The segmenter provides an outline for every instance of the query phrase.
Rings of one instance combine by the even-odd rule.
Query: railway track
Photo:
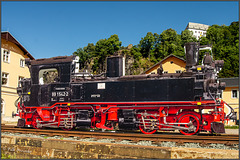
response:
[[[79,139],[87,138],[104,139],[113,139],[116,141],[128,140],[133,142],[146,141],[152,141],[152,143],[171,142],[176,142],[177,144],[190,143],[198,143],[202,145],[213,144],[211,143],[220,144],[224,144],[229,146],[233,146],[234,145],[239,144],[239,135],[218,135],[202,134],[190,136],[181,135],[177,133],[167,133],[159,132],[155,134],[148,135],[140,133],[129,133],[113,132],[83,131],[74,130],[70,131],[66,131],[55,129],[42,129],[20,128],[16,128],[16,126],[5,125],[1,125],[1,132],[6,132],[15,133],[26,134],[45,135],[50,137],[54,136],[71,137],[76,137]]]

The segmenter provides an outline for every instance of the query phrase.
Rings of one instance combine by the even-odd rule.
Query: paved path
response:
[[[239,134],[239,129],[225,129],[226,134]]]

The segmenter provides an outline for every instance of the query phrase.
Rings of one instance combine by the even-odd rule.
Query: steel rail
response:
[[[218,135],[202,134],[189,136],[183,135],[181,135],[177,133],[171,133],[157,132],[156,134],[152,134],[148,135],[140,133],[130,133],[112,132],[106,131],[108,132],[93,131],[95,132],[89,131],[78,131],[74,130],[70,131],[66,131],[54,129],[41,129],[21,128],[17,128],[14,126],[5,125],[1,125],[1,132],[19,133],[26,134],[44,135],[49,136],[59,136],[68,137],[89,138],[102,139],[106,138],[110,139],[114,139],[118,141],[121,140],[126,140],[138,142],[139,141],[151,141],[154,143],[159,143],[167,141],[179,143],[192,143],[209,144],[214,143],[219,144],[232,145],[239,144],[239,135],[224,135],[226,134]]]

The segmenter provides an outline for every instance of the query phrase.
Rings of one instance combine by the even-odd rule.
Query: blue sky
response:
[[[57,56],[72,55],[72,53],[81,47],[87,46],[88,43],[96,43],[98,40],[108,38],[113,34],[117,34],[122,42],[122,46],[127,46],[131,44],[135,45],[149,32],[161,34],[165,30],[170,28],[175,29],[179,35],[186,27],[189,22],[193,22],[211,25],[215,24],[220,25],[230,25],[232,21],[239,21],[239,1],[207,1],[191,2],[187,1],[171,2],[164,1],[154,2],[106,2],[84,2],[78,1],[66,2],[43,2],[26,2],[3,1],[1,7],[1,31],[9,31],[36,59],[41,58],[47,58]]]

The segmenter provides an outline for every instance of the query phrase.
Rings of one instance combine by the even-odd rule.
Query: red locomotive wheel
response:
[[[40,121],[41,120],[38,114],[34,114],[32,118],[32,127],[36,129],[40,129],[41,128],[37,127],[37,120]]]
[[[74,128],[67,128],[61,127],[62,130],[69,131],[73,129]]]
[[[139,122],[140,120],[139,128],[142,133],[147,134],[152,134],[156,132],[157,131],[156,126],[157,119],[153,116],[146,116],[144,119],[144,124],[143,121],[142,116],[139,116]],[[145,128],[144,126],[145,124]]]
[[[198,117],[194,116],[196,115],[190,114],[185,114],[183,115],[179,118],[178,123],[187,123],[192,122],[193,126],[194,124],[195,129],[194,131],[184,130],[180,130],[180,134],[181,133],[185,135],[193,135],[197,133],[198,133],[200,124],[199,121]],[[178,124],[178,126],[189,128],[189,127],[191,127],[186,124]]]

